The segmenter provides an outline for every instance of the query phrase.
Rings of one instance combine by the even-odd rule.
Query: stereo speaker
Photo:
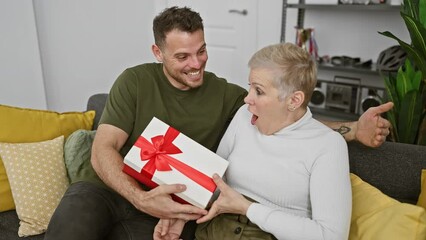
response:
[[[327,94],[327,84],[326,82],[318,81],[316,86],[313,92],[311,99],[309,103],[309,107],[317,108],[321,108],[324,109],[325,107],[326,98]]]
[[[384,89],[367,87],[362,87],[361,90],[360,102],[359,109],[358,113],[361,114],[365,112],[368,108],[378,106],[382,104],[382,100],[384,97]]]

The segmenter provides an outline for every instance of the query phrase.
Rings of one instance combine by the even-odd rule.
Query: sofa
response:
[[[392,142],[386,142],[378,148],[370,148],[355,142],[348,143],[350,164],[350,171],[388,196],[404,203],[412,204],[416,204],[421,190],[421,175],[422,169],[426,169],[426,147]],[[18,237],[17,233],[19,225],[19,220],[15,210],[0,212],[0,240],[23,239]],[[94,122],[93,129],[96,129],[101,114],[108,94],[101,93],[93,95],[88,99],[87,110],[96,110],[96,116]],[[43,239],[43,234],[24,238],[25,239]]]

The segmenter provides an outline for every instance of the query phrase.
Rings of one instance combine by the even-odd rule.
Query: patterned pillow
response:
[[[20,225],[18,233],[19,237],[41,234],[46,230],[51,217],[59,202],[66,190],[69,184],[65,167],[63,154],[64,136],[60,136],[52,140],[30,143],[0,143],[0,153],[7,173],[16,207],[17,214],[20,220]]]

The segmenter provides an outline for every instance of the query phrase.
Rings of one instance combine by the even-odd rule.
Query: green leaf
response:
[[[408,59],[406,59],[404,63],[404,71],[407,76],[408,77],[410,78],[414,76],[415,72],[411,64],[411,61]]]
[[[412,88],[417,91],[420,92],[421,83],[422,79],[422,73],[420,71],[416,71],[415,74],[412,79]]]
[[[396,111],[392,109],[387,112],[386,111],[386,116],[389,121],[390,122],[392,126],[391,125],[390,131],[391,139],[395,142],[399,142],[398,129],[396,122],[397,117],[396,115]]]
[[[403,4],[401,8],[401,12],[403,12],[408,15],[414,17],[416,19],[418,19],[418,12],[414,10],[417,9],[416,4],[413,0],[404,0]]]
[[[409,31],[413,47],[419,52],[419,55],[421,55],[423,59],[426,59],[426,40],[425,42],[426,34],[426,28],[417,20],[412,17],[407,15],[408,14],[401,13],[401,15],[405,22],[408,31]]]
[[[401,66],[398,70],[397,77],[396,85],[396,89],[399,99],[403,99],[407,92],[408,92],[413,89],[412,88],[411,82],[409,68],[408,71],[404,71]],[[406,62],[408,61],[410,60],[406,60]]]
[[[403,73],[406,77],[408,81],[410,81],[409,85],[406,92],[407,92],[410,90],[415,90],[419,91],[420,89],[420,85],[422,78],[422,74],[421,72],[416,70],[409,60],[410,59],[406,59],[404,63],[404,66]]]
[[[426,27],[426,1],[422,0],[420,1],[419,2],[419,18],[418,18],[425,29]]]
[[[423,110],[422,100],[419,92],[413,90],[408,92],[401,101],[401,105],[400,112],[398,120],[398,129],[399,141],[406,143],[413,144],[416,142],[416,138],[417,132],[419,128],[421,118]]]
[[[395,86],[397,85],[395,84],[396,80],[395,77],[390,74],[388,76],[384,76],[385,86],[387,92],[387,96],[391,102],[392,101],[394,104],[394,108],[392,109],[397,109],[398,112],[399,110],[399,98],[396,92]]]
[[[396,79],[390,72],[388,76],[383,76],[385,82],[385,86],[388,100],[393,102],[394,106],[391,110],[386,113],[387,118],[390,122],[392,126],[390,130],[391,139],[396,142],[399,142],[398,130],[398,126],[396,122],[396,119],[398,119],[399,105],[399,101],[395,88],[395,83]]]

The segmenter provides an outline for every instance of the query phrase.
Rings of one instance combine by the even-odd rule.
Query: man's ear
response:
[[[295,107],[296,108],[300,107],[303,103],[305,98],[305,94],[301,91],[297,91],[293,93],[290,99],[290,101],[291,105]]]
[[[158,62],[163,62],[163,56],[160,48],[155,44],[153,44],[151,50],[152,48],[152,51],[154,55]]]

